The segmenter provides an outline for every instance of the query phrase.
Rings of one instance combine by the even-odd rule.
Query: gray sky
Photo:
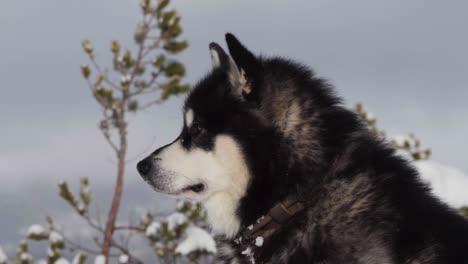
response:
[[[235,34],[253,51],[267,55],[279,55],[294,58],[314,68],[318,75],[329,79],[350,106],[361,100],[378,118],[378,124],[390,134],[416,133],[424,145],[433,148],[433,159],[459,168],[468,174],[468,163],[466,158],[468,127],[468,37],[466,33],[468,1],[334,1],[330,0],[310,1],[222,1],[208,0],[186,1],[176,0],[174,4],[183,16],[182,23],[191,46],[181,57],[188,69],[188,81],[194,81],[209,69],[208,42],[216,41],[223,45],[224,33],[229,31]],[[75,223],[65,205],[56,196],[56,183],[62,178],[77,186],[79,176],[89,176],[94,190],[99,193],[97,201],[102,211],[107,212],[107,200],[113,186],[114,162],[111,152],[97,129],[100,112],[79,73],[79,64],[87,62],[81,50],[80,41],[85,38],[92,40],[100,61],[106,64],[109,60],[108,44],[111,39],[117,39],[128,45],[132,45],[132,33],[138,18],[138,5],[135,1],[113,0],[92,1],[43,0],[39,1],[0,1],[0,74],[1,78],[0,113],[1,134],[0,141],[0,245],[9,249],[20,238],[29,223],[42,221],[45,214],[51,214],[66,222]],[[131,120],[129,157],[124,217],[128,212],[148,207],[156,211],[167,198],[155,194],[136,176],[135,162],[151,150],[175,137],[181,125],[180,110],[183,98],[174,98],[162,106],[140,114]]]

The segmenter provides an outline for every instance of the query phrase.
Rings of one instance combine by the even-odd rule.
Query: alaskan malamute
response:
[[[345,108],[327,81],[317,77],[308,67],[283,58],[255,56],[231,34],[226,34],[229,56],[217,43],[211,43],[209,47],[214,68],[199,81],[186,100],[183,112],[183,128],[179,136],[171,143],[158,149],[137,165],[139,173],[156,191],[203,203],[207,211],[208,221],[219,240],[218,262],[225,263],[468,263],[468,221],[433,196],[427,186],[422,183],[415,169],[386,143],[372,134],[353,112]]]

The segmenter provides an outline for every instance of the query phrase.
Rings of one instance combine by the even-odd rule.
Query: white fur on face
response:
[[[240,222],[236,214],[236,211],[240,200],[245,194],[250,175],[239,145],[236,142],[231,136],[225,135],[218,135],[215,139],[213,151],[205,151],[199,148],[194,147],[188,150],[182,147],[179,140],[167,147],[155,158],[159,172],[153,181],[163,183],[161,192],[174,193],[184,198],[192,200],[201,201],[205,205],[208,215],[208,221],[215,233],[233,237],[238,231],[240,226]],[[200,183],[204,184],[205,188],[202,192],[198,193],[191,191],[179,192],[186,187]]]
[[[189,127],[192,125],[194,118],[193,110],[192,109],[188,109],[186,112],[185,117],[186,126]]]

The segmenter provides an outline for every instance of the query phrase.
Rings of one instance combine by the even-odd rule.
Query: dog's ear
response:
[[[213,68],[218,68],[220,67],[226,70],[228,70],[229,66],[229,62],[230,58],[222,48],[216,43],[213,42],[209,44],[209,49],[211,57]]]
[[[237,65],[231,57],[216,43],[212,42],[209,47],[213,68],[220,69],[226,73],[232,88],[231,92],[237,96],[243,96],[250,93],[250,85],[249,87],[243,71],[241,71]]]
[[[258,69],[258,61],[256,57],[231,33],[226,33],[226,40],[229,52],[237,67],[239,73],[238,77],[240,81],[244,86],[241,91],[244,96],[249,95],[252,91],[251,87],[254,84]]]

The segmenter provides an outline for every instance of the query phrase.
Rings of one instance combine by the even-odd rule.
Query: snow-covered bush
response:
[[[0,248],[0,264],[6,264],[8,260],[8,257],[7,256],[1,247]]]
[[[178,260],[188,259],[193,262],[205,256],[216,253],[215,242],[211,235],[205,230],[206,226],[205,220],[206,214],[199,203],[192,203],[179,201],[177,205],[176,211],[168,216],[157,219],[149,213],[142,218],[141,223],[145,228],[145,234],[149,240],[150,244],[153,248],[156,255],[167,262],[173,263]]]
[[[459,208],[461,213],[468,217],[468,197],[466,187],[468,184],[468,176],[456,168],[431,160],[431,149],[422,147],[420,140],[414,134],[389,136],[377,127],[377,121],[375,117],[364,108],[362,104],[358,103],[354,109],[357,114],[365,121],[371,131],[376,135],[386,139],[396,148],[399,155],[411,161],[414,167],[419,171],[421,178],[431,186],[434,194],[454,208]]]

